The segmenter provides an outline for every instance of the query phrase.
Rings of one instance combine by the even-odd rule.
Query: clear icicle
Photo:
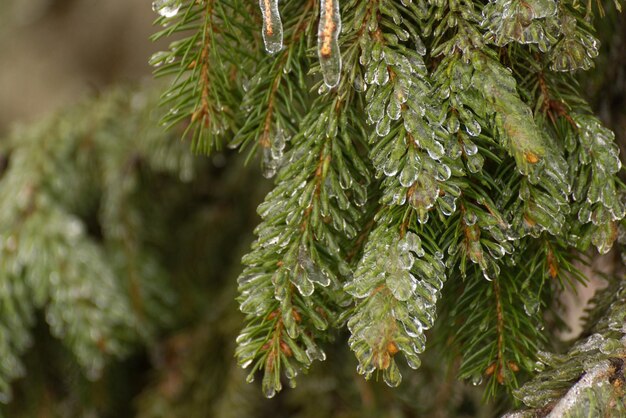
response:
[[[283,27],[278,8],[278,0],[259,0],[259,4],[261,9],[263,20],[263,36],[265,47],[268,53],[273,54],[279,51],[283,48]]]
[[[330,88],[337,86],[340,80],[341,62],[341,56],[338,41],[338,37],[341,30],[341,21],[339,5],[339,0],[322,0],[320,4],[320,18],[318,32],[318,54],[325,84]]]

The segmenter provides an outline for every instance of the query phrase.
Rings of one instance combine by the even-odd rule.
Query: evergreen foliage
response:
[[[51,332],[69,348],[90,379],[99,378],[108,356],[124,356],[139,339],[152,338],[155,329],[167,323],[173,300],[165,273],[152,250],[141,243],[149,239],[145,224],[154,221],[139,211],[135,197],[140,179],[139,164],[145,163],[157,171],[169,171],[188,178],[191,174],[191,158],[178,148],[164,143],[157,127],[146,124],[149,109],[145,109],[146,98],[138,95],[131,101],[126,93],[116,92],[86,110],[78,108],[59,118],[51,118],[31,129],[18,130],[2,144],[4,164],[2,179],[0,213],[0,233],[2,245],[1,274],[2,278],[0,352],[1,359],[0,386],[3,400],[11,399],[10,380],[24,375],[24,367],[19,357],[32,343],[30,331],[38,311],[43,311]],[[118,137],[130,138],[139,135],[144,139],[141,143],[121,142]],[[134,117],[119,121],[120,113],[129,111]],[[99,230],[91,231],[95,224]]]
[[[239,279],[240,308],[248,317],[238,340],[237,355],[242,366],[250,368],[249,381],[261,370],[263,391],[269,398],[282,388],[282,376],[294,387],[296,375],[317,360],[325,360],[324,347],[335,334],[329,328],[349,327],[349,343],[359,362],[357,370],[367,378],[379,373],[391,387],[402,380],[396,354],[401,352],[410,367],[417,368],[426,343],[426,331],[434,326],[445,341],[442,347],[462,358],[458,377],[478,383],[487,378],[487,394],[495,395],[498,387],[516,388],[520,376],[533,373],[539,350],[550,348],[544,322],[560,289],[584,278],[574,263],[591,245],[606,254],[617,237],[617,223],[625,216],[616,175],[621,167],[613,135],[589,109],[572,74],[591,68],[599,50],[594,34],[594,11],[590,4],[573,1],[349,1],[328,0],[278,3],[266,0],[255,13],[236,1],[225,2],[217,12],[210,1],[161,1],[155,6],[180,8],[179,13],[163,13],[159,22],[169,29],[189,28],[191,41],[198,37],[193,21],[228,21],[213,35],[227,45],[233,35],[245,49],[245,65],[232,66],[233,49],[212,48],[224,77],[230,75],[226,89],[241,92],[244,105],[238,109],[238,94],[232,94],[221,115],[234,115],[229,133],[206,132],[204,143],[228,142],[231,147],[259,148],[267,176],[276,174],[275,188],[258,208],[263,222],[256,228],[257,240],[243,260],[245,268]],[[182,56],[176,41],[169,52],[156,55],[170,64],[156,73],[183,72],[203,57],[199,41]],[[223,13],[236,10],[254,13],[258,32],[236,26],[244,13]],[[170,90],[164,97],[164,105],[188,97]]]
[[[540,350],[535,368],[537,375],[522,387],[513,393],[529,409],[509,414],[508,417],[529,417],[548,415],[562,417],[604,416],[609,417],[620,417],[626,415],[626,405],[624,401],[624,389],[625,379],[624,370],[626,310],[624,284],[619,280],[614,280],[595,297],[593,314],[598,318],[589,318],[588,323],[596,324],[586,332],[586,337],[579,340],[564,354],[551,354]]]
[[[240,272],[239,256],[255,221],[254,208],[267,187],[257,181],[258,171],[242,168],[235,155],[217,154],[212,161],[191,158],[184,145],[175,141],[181,130],[166,136],[151,111],[156,105],[153,88],[142,87],[143,93],[115,91],[93,99],[29,127],[18,129],[2,145],[6,164],[0,184],[28,173],[26,178],[41,186],[33,194],[60,208],[81,229],[82,244],[98,255],[88,261],[102,269],[112,281],[104,294],[115,301],[112,306],[94,306],[89,314],[105,317],[107,322],[89,323],[78,316],[99,293],[85,293],[70,303],[63,301],[63,318],[72,318],[81,346],[54,329],[54,316],[44,315],[54,301],[34,306],[31,293],[9,297],[3,294],[3,310],[26,305],[33,313],[28,323],[16,326],[17,315],[4,315],[2,335],[8,342],[19,341],[19,335],[27,335],[28,344],[20,350],[11,345],[3,358],[21,363],[3,363],[2,377],[7,382],[16,375],[22,376],[12,383],[11,403],[0,406],[0,416],[13,417],[131,416],[150,417],[243,417],[297,416],[306,417],[340,414],[356,417],[379,416],[390,411],[406,410],[407,416],[455,416],[472,411],[470,416],[489,416],[491,406],[480,406],[480,392],[457,385],[439,366],[435,356],[419,373],[407,377],[401,396],[355,377],[353,364],[343,340],[326,347],[335,375],[319,367],[295,390],[269,403],[254,386],[245,384],[245,375],[233,357],[235,338],[242,319],[235,302],[236,276]],[[93,289],[94,278],[87,275],[71,276],[65,271],[58,271],[59,280],[48,287],[50,293],[74,292],[76,280],[87,290]],[[91,353],[81,358],[81,352],[98,344],[90,340],[93,331],[105,336],[109,344],[123,345],[123,350]],[[51,163],[43,170],[30,170],[35,166],[15,164],[28,155],[37,156],[41,151]],[[46,229],[33,232],[38,240],[49,241],[57,238]],[[31,216],[55,220],[56,213],[46,207]],[[78,188],[57,188],[51,194],[50,183],[60,181]],[[22,271],[26,278],[39,264],[36,259]],[[3,276],[4,289],[13,289],[12,276]],[[415,403],[415,390],[428,382],[429,390],[419,392],[419,402]],[[108,309],[124,307],[125,321]],[[99,377],[89,372],[104,362],[105,366]],[[59,247],[75,255],[77,243]],[[114,208],[124,209],[126,216],[111,217]],[[110,330],[109,323],[130,325]],[[116,195],[112,209],[106,197]],[[138,274],[139,259],[147,267]],[[132,251],[132,257],[119,255],[124,251]],[[258,191],[251,194],[251,183]]]
[[[171,38],[171,48],[152,57],[156,75],[170,80],[160,99],[164,117],[154,112],[156,98],[149,87],[143,93],[113,92],[28,129],[17,130],[0,145],[3,165],[0,185],[0,401],[9,401],[16,378],[17,405],[2,410],[35,416],[43,410],[29,404],[23,380],[43,315],[52,336],[63,344],[63,362],[80,367],[86,379],[112,382],[133,375],[125,363],[150,356],[155,369],[148,385],[136,396],[139,417],[200,416],[270,416],[273,408],[290,415],[393,416],[484,416],[516,404],[511,416],[624,416],[625,292],[622,277],[608,277],[609,287],[595,297],[582,338],[563,350],[553,336],[563,325],[557,300],[561,291],[587,279],[580,269],[596,251],[605,255],[626,229],[621,163],[614,135],[591,110],[575,76],[593,67],[600,50],[594,27],[603,8],[576,0],[343,0],[260,0],[258,5],[238,0],[155,0],[159,29],[153,39]],[[120,417],[115,395],[73,372],[57,392],[42,372],[41,389],[59,416],[85,415],[90,409]],[[229,263],[242,243],[232,240],[254,222],[255,191],[267,192],[253,169],[241,167],[258,154],[263,175],[275,181],[257,210],[256,238],[242,260],[243,268]],[[287,385],[294,389],[279,399],[263,402],[249,382],[259,378],[263,395],[271,399]],[[483,399],[502,401],[500,406],[478,405],[476,390],[456,380],[484,386]],[[212,155],[213,160],[194,158],[176,139],[187,138],[193,151]],[[221,149],[225,146],[245,153],[244,159]],[[373,377],[397,390],[367,382]]]

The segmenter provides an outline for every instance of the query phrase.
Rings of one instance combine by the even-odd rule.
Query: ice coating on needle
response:
[[[259,4],[261,9],[263,20],[263,36],[265,47],[268,53],[273,54],[281,50],[283,46],[283,27],[278,8],[278,0],[259,0]]]
[[[155,0],[152,4],[152,9],[162,17],[170,18],[175,17],[178,13],[180,9],[182,4],[182,0]]]
[[[354,314],[348,319],[348,327],[351,333],[349,343],[359,362],[357,372],[369,379],[376,370],[381,371],[384,381],[391,387],[399,386],[402,377],[396,361],[398,352],[403,354],[408,366],[415,369],[421,365],[419,356],[425,349],[426,340],[425,331],[433,326],[436,316],[436,305],[446,279],[445,266],[439,255],[433,253],[422,241],[418,234],[407,230],[402,238],[399,230],[387,227],[384,216],[380,224],[371,234],[363,255],[354,272],[353,278],[343,287],[348,293],[358,299]]]
[[[286,139],[285,134],[282,129],[276,128],[262,138],[260,142],[262,150],[262,172],[265,178],[272,178],[278,170],[283,160],[283,155],[286,143]]]
[[[339,5],[339,0],[322,0],[320,4],[320,18],[318,32],[318,52],[322,74],[326,85],[330,88],[337,86],[340,80],[341,62],[341,56],[338,41],[338,36],[341,30],[341,21]]]

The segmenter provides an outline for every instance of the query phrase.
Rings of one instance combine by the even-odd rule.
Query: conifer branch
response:
[[[540,357],[535,366],[537,375],[514,393],[526,409],[506,415],[508,417],[520,417],[536,415],[547,416],[580,416],[584,415],[617,417],[623,415],[626,410],[624,402],[624,360],[626,353],[624,342],[624,292],[622,280],[613,280],[606,289],[602,290],[594,299],[595,306],[589,317],[590,332],[576,343],[564,354],[554,354],[540,351]],[[602,316],[598,317],[597,312],[602,312]]]
[[[286,22],[284,47],[274,55],[266,55],[259,61],[256,73],[246,85],[247,91],[243,98],[241,118],[245,121],[236,134],[229,146],[244,149],[250,146],[249,157],[257,148],[261,152],[263,172],[266,177],[273,177],[280,167],[287,141],[298,131],[298,124],[293,122],[302,119],[302,112],[306,110],[308,100],[305,83],[305,67],[308,61],[301,54],[313,29],[313,15],[315,0],[305,2],[304,9],[299,2],[286,3],[282,14]]]
[[[265,175],[277,175],[275,188],[258,209],[263,219],[239,280],[241,310],[248,315],[236,355],[243,366],[252,365],[250,377],[263,368],[263,391],[270,397],[280,390],[283,371],[293,386],[298,369],[306,370],[314,359],[324,358],[318,346],[332,337],[327,326],[346,322],[351,333],[349,343],[359,362],[359,372],[369,378],[378,369],[392,387],[402,379],[393,356],[402,351],[410,366],[417,366],[425,345],[425,330],[433,327],[438,314],[459,327],[437,327],[461,359],[460,377],[477,383],[488,377],[487,394],[495,395],[500,385],[510,389],[533,371],[538,350],[546,345],[543,316],[558,290],[584,278],[572,263],[592,244],[604,253],[613,245],[624,211],[616,175],[621,167],[613,136],[588,109],[571,73],[590,68],[598,51],[589,6],[576,1],[532,0],[494,0],[484,3],[468,0],[344,2],[326,0],[279,4],[274,0],[260,3],[260,31],[268,56],[238,52],[253,67],[233,79],[249,78],[240,112],[228,113],[229,126],[236,134],[230,146],[262,151]],[[227,86],[212,99],[234,105],[240,93],[224,75],[230,61],[226,51],[239,51],[229,43],[215,53],[219,67],[209,75],[223,81],[210,86]],[[228,14],[241,6],[236,3],[215,15],[215,25],[241,21]],[[255,42],[260,37],[238,27],[233,32]],[[211,50],[227,31],[212,31]],[[184,72],[183,60],[169,68]],[[192,92],[203,103],[204,93]],[[339,308],[353,305],[341,315]],[[438,308],[441,297],[449,301]]]
[[[305,130],[298,133],[287,155],[295,164],[282,169],[277,178],[278,186],[258,209],[265,221],[256,229],[259,237],[252,252],[243,259],[248,266],[240,278],[241,308],[248,316],[249,325],[240,334],[238,353],[240,364],[254,363],[250,376],[258,369],[264,369],[263,387],[266,395],[271,396],[281,389],[280,374],[283,369],[292,386],[298,369],[306,369],[313,360],[323,360],[326,356],[316,345],[329,337],[320,332],[326,330],[340,297],[336,292],[339,276],[347,268],[342,266],[345,255],[341,243],[357,234],[353,224],[360,218],[358,207],[365,203],[366,193],[347,195],[342,185],[350,184],[356,191],[362,181],[367,184],[368,174],[355,164],[358,158],[351,144],[353,131],[349,126],[344,103],[335,94],[320,98],[313,106],[310,116],[315,118],[320,110],[324,116],[321,120],[308,120]],[[294,180],[299,186],[296,193],[289,188]],[[322,302],[321,294],[330,299],[332,305]],[[258,292],[262,283],[263,293]],[[268,264],[265,257],[273,260]]]
[[[171,85],[162,97],[162,106],[167,106],[170,110],[162,120],[163,125],[168,129],[180,124],[184,126],[183,137],[190,136],[192,149],[197,152],[209,153],[214,149],[221,147],[221,136],[233,127],[234,117],[240,98],[239,87],[235,84],[246,75],[245,64],[254,62],[251,55],[245,52],[237,42],[237,38],[254,39],[249,29],[252,24],[247,6],[236,0],[225,2],[217,2],[213,0],[184,0],[173,15],[163,14],[156,22],[167,27],[153,35],[152,40],[182,35],[182,38],[171,43],[170,50],[156,53],[151,59],[151,64],[156,67],[155,73],[157,77],[173,75],[174,79]]]

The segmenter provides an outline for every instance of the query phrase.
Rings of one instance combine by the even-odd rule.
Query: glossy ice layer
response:
[[[266,50],[271,54],[273,54],[281,50],[283,46],[283,27],[278,8],[278,0],[259,0],[259,4],[261,9],[263,20],[263,37]]]
[[[338,0],[322,0],[320,4],[320,19],[318,33],[318,52],[322,74],[326,85],[330,88],[337,86],[340,80],[341,64],[341,55],[338,42],[338,38],[341,28],[341,20]]]

